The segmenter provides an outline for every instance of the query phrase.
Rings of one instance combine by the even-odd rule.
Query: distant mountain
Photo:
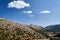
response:
[[[43,30],[43,27],[34,25],[26,25],[17,23],[3,18],[0,18],[0,40],[30,40],[37,39],[46,38],[47,36]]]
[[[31,24],[29,25],[27,25],[37,30],[43,30],[45,29],[41,26],[39,26]]]
[[[48,32],[60,32],[60,24],[56,24],[58,25],[50,25],[46,27],[45,27]]]

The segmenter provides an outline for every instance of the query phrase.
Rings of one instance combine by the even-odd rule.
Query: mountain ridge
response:
[[[50,25],[46,27],[45,27],[48,32],[60,32],[60,24],[55,24],[57,25]]]

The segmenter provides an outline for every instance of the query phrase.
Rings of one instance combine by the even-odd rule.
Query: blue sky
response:
[[[48,25],[56,24],[60,24],[60,0],[0,0],[0,18],[4,18],[15,21],[19,23],[26,24],[34,24],[44,26],[44,27]]]

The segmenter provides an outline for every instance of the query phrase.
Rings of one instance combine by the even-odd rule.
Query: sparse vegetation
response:
[[[26,25],[21,25],[17,23],[4,19],[1,19],[0,22],[0,40],[28,40],[39,39],[46,38],[45,35],[46,34],[43,35],[42,33],[44,32],[37,30],[33,29],[25,26]]]

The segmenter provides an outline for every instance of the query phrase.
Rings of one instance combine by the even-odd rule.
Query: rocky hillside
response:
[[[46,38],[47,37],[46,33],[41,30],[44,28],[36,26],[32,25],[34,26],[30,25],[25,25],[14,22],[12,22],[12,21],[1,18],[0,19],[0,40],[28,40],[39,39]]]
[[[60,32],[60,24],[56,24],[58,25],[51,25],[46,27],[46,30],[49,32]]]

